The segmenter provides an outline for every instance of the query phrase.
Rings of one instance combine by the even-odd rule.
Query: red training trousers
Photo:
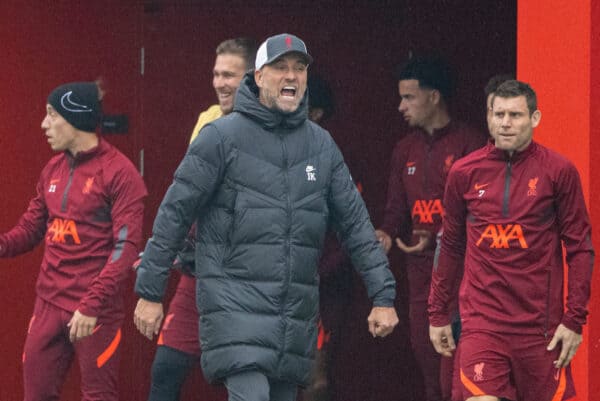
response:
[[[75,343],[69,341],[69,329],[67,325],[73,314],[47,302],[38,297],[35,302],[34,311],[29,326],[23,354],[24,389],[24,401],[57,401],[67,372],[76,354],[81,374],[81,383],[82,401],[118,401],[118,384],[119,348],[123,316],[104,318],[99,317],[93,334]]]

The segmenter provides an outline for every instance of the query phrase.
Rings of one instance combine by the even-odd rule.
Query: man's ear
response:
[[[531,116],[532,123],[532,127],[534,128],[538,126],[540,122],[542,116],[540,110],[537,110],[533,112]]]
[[[438,89],[433,89],[431,93],[431,97],[432,101],[433,104],[438,105],[440,102],[441,98],[441,94]]]
[[[255,81],[258,87],[260,88],[262,83],[262,73],[261,69],[254,71],[254,75]]]

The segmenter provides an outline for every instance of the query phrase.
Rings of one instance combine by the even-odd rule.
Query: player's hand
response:
[[[93,317],[84,315],[79,312],[79,310],[76,310],[73,315],[71,319],[67,325],[70,329],[69,334],[69,338],[71,342],[74,342],[82,339],[92,334],[96,326],[97,321],[97,317]]]
[[[416,253],[421,252],[428,248],[430,243],[432,239],[432,235],[430,231],[419,229],[415,229],[413,232],[413,236],[417,236],[419,239],[416,245],[408,246],[399,238],[396,238],[395,242],[398,247],[404,252],[408,254]]]
[[[392,240],[390,236],[385,232],[381,230],[375,230],[376,237],[377,239],[381,244],[383,248],[386,253],[387,254],[391,248],[392,244]]]
[[[432,344],[437,352],[442,355],[447,357],[451,357],[456,347],[453,336],[452,331],[451,324],[439,327],[429,325],[429,333]]]
[[[391,333],[399,321],[394,307],[373,307],[367,320],[368,320],[369,331],[373,337],[384,337]]]
[[[162,321],[164,316],[162,303],[149,301],[141,298],[138,301],[134,314],[134,323],[139,332],[146,337],[151,340],[153,339],[154,335],[158,335]]]
[[[554,350],[558,343],[561,342],[561,351],[558,360],[554,361],[554,365],[558,369],[562,368],[568,365],[575,355],[578,348],[582,341],[582,335],[571,330],[562,324],[559,324],[550,343],[547,348],[548,352]]]

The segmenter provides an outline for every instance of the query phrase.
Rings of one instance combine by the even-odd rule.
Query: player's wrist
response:
[[[567,317],[565,316],[560,323],[568,329],[578,334],[582,334],[582,325],[578,324]]]

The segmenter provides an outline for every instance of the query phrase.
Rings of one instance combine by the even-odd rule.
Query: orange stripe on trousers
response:
[[[118,329],[117,333],[111,343],[102,354],[98,356],[97,361],[97,367],[100,368],[105,364],[116,351],[120,343],[121,337],[121,329]]]
[[[560,372],[560,376],[558,386],[556,391],[552,399],[552,401],[562,401],[566,387],[566,378],[565,369],[561,367]]]
[[[31,332],[31,328],[36,318],[36,317],[37,316],[33,315],[30,320],[28,327],[27,333],[29,334]]]
[[[157,345],[164,345],[164,338],[163,334],[165,330],[167,330],[169,325],[175,314],[171,313],[166,316],[166,317],[158,338]]]
[[[464,373],[462,369],[460,369],[460,378],[462,383],[473,396],[481,396],[486,395],[483,391],[468,378]]]
[[[31,332],[31,328],[36,317],[34,314],[30,319],[28,326],[27,332],[28,334]],[[23,351],[22,356],[22,363],[24,363],[26,359],[26,355],[25,351]]]

